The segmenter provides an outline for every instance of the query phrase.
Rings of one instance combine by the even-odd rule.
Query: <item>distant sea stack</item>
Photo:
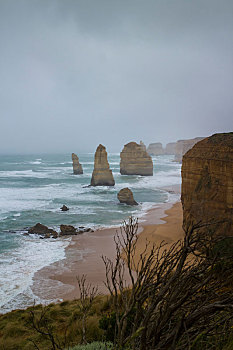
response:
[[[229,133],[215,134],[199,142],[183,156],[182,173],[182,196],[181,196],[183,208],[183,225],[186,230],[193,225],[198,223],[203,224],[211,224],[210,226],[201,228],[204,230],[213,230],[214,233],[222,235],[233,235],[233,132]]]
[[[146,145],[142,142],[144,141],[140,141],[140,145],[145,152],[146,150]]]
[[[79,162],[79,160],[78,156],[74,153],[72,153],[73,169],[73,174],[77,175],[82,174],[83,174],[83,171],[82,166]]]
[[[176,146],[175,155],[174,161],[181,163],[182,162],[182,158],[185,153],[190,149],[198,142],[204,139],[204,137],[196,137],[198,138],[183,140],[179,140],[176,142]]]
[[[128,188],[124,188],[122,189],[121,189],[117,195],[118,201],[119,199],[120,203],[123,203],[129,205],[138,205],[138,204],[134,199],[134,197],[132,191]]]
[[[176,142],[170,142],[172,143],[168,143],[166,146],[165,151],[164,149],[164,154],[169,155],[175,155],[176,149]]]
[[[120,154],[121,161],[120,162],[120,173],[123,175],[133,175],[152,176],[153,174],[153,163],[151,158],[144,148],[143,147],[135,142],[131,142],[127,144],[126,144]]]
[[[164,150],[162,144],[158,142],[159,143],[153,143],[149,144],[148,148],[147,149],[147,153],[154,156],[159,155],[160,155],[164,154]]]
[[[97,149],[95,153],[94,170],[93,170],[91,182],[91,186],[114,186],[115,182],[113,177],[112,172],[109,167],[109,164],[107,159],[107,155],[106,148],[102,145],[100,144],[97,148]]]

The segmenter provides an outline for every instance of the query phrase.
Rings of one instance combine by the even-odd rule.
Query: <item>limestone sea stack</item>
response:
[[[170,142],[172,143],[168,143],[165,148],[164,153],[164,154],[169,155],[175,155],[176,146],[176,142]]]
[[[124,203],[128,205],[138,205],[138,204],[134,199],[134,197],[132,191],[128,188],[125,188],[121,189],[117,195],[117,197],[120,202],[120,203]]]
[[[233,132],[229,133],[215,134],[199,142],[183,156],[182,173],[182,196],[181,196],[183,208],[183,225],[186,230],[194,224],[211,224],[201,230],[207,230],[222,235],[233,235]]]
[[[121,159],[120,164],[120,173],[123,175],[133,175],[152,176],[153,174],[153,163],[151,158],[148,154],[143,148],[143,147],[135,142],[131,142],[127,144],[126,144],[120,154]]]
[[[174,161],[177,162],[181,163],[182,162],[182,158],[185,153],[190,149],[198,142],[204,139],[203,137],[196,137],[198,138],[183,140],[178,140],[176,143],[175,156]]]
[[[106,148],[102,145],[100,144],[97,148],[97,149],[95,153],[94,170],[93,170],[91,182],[91,186],[114,186],[115,182],[113,177],[112,172],[109,167],[109,164],[107,159],[107,155]]]
[[[142,150],[146,151],[146,145],[142,142],[144,141],[140,141],[140,146],[144,149]]]
[[[83,171],[82,166],[79,162],[79,160],[78,156],[74,153],[72,153],[73,169],[73,174],[77,175],[82,174],[83,174]]]
[[[153,143],[149,144],[148,149],[147,147],[147,152],[148,154],[156,156],[156,155],[160,155],[164,154],[164,150],[162,144],[158,142],[159,143]]]

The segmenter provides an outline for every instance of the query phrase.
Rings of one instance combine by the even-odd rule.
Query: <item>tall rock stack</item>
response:
[[[204,139],[203,137],[196,137],[198,138],[183,140],[178,140],[176,144],[175,156],[174,161],[181,163],[182,163],[182,159],[184,154],[190,149],[198,142]]]
[[[83,174],[83,171],[82,166],[79,162],[79,160],[78,156],[74,153],[72,153],[73,170],[73,173],[76,175]]]
[[[216,234],[227,235],[233,235],[233,133],[225,133],[221,134],[215,134],[199,142],[183,156],[182,173],[182,196],[181,196],[183,208],[183,225],[186,230],[193,225],[198,223],[203,224],[211,224],[211,226],[203,227],[202,230],[213,230]]]
[[[120,164],[120,173],[123,175],[133,175],[152,176],[153,174],[153,163],[151,158],[148,154],[143,148],[143,147],[135,142],[131,142],[127,144],[126,144],[120,154],[121,159]]]
[[[168,143],[166,146],[165,151],[164,149],[164,154],[169,155],[175,155],[176,143],[177,142],[170,142],[172,143]]]
[[[159,143],[153,143],[149,144],[148,149],[147,147],[147,152],[148,154],[156,156],[156,155],[160,155],[164,154],[164,150],[162,144],[158,142]]]
[[[97,148],[95,154],[94,169],[92,175],[91,182],[91,186],[114,186],[115,182],[113,177],[112,172],[109,167],[109,164],[107,159],[107,155],[106,148],[102,145],[100,144]]]

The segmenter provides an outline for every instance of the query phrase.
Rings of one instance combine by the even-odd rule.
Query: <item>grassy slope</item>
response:
[[[29,327],[31,326],[30,317],[30,311],[33,308],[29,308],[26,310],[17,310],[7,314],[0,316],[0,350],[31,350],[35,348],[31,340],[32,340],[40,344],[40,349],[50,349],[50,343],[42,336]],[[64,332],[69,324],[67,334],[70,346],[73,345],[79,344],[81,340],[81,324],[80,315],[78,307],[78,301],[73,301],[71,302],[64,302],[60,304],[52,304],[49,306],[47,316],[49,324],[54,330],[54,331],[60,340],[64,340]],[[103,339],[103,332],[98,326],[99,320],[108,307],[109,303],[107,297],[97,297],[92,308],[90,315],[87,322],[87,340],[90,342]],[[40,306],[36,306],[35,311],[40,315]]]

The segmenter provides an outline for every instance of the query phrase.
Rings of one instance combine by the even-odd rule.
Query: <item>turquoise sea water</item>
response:
[[[122,176],[119,172],[120,154],[109,154],[108,158],[116,183],[115,187],[86,187],[90,182],[94,161],[94,154],[79,154],[79,158],[84,170],[84,175],[73,175],[71,158],[71,154],[55,155],[43,155],[0,156],[0,313],[20,306],[19,297],[27,288],[27,294],[34,273],[41,268],[53,262],[64,258],[64,250],[69,242],[70,238],[54,240],[42,240],[37,236],[24,236],[25,229],[39,222],[58,230],[60,224],[70,224],[76,226],[99,227],[117,225],[130,215],[141,217],[148,209],[157,204],[177,200],[177,195],[169,193],[161,188],[169,185],[180,184],[180,165],[173,162],[173,156],[163,156],[153,157],[154,167],[154,177],[128,176]],[[128,187],[132,189],[135,199],[140,204],[137,208],[119,204],[117,198],[118,191],[124,187]],[[70,208],[69,212],[61,212],[60,207],[64,204]]]

